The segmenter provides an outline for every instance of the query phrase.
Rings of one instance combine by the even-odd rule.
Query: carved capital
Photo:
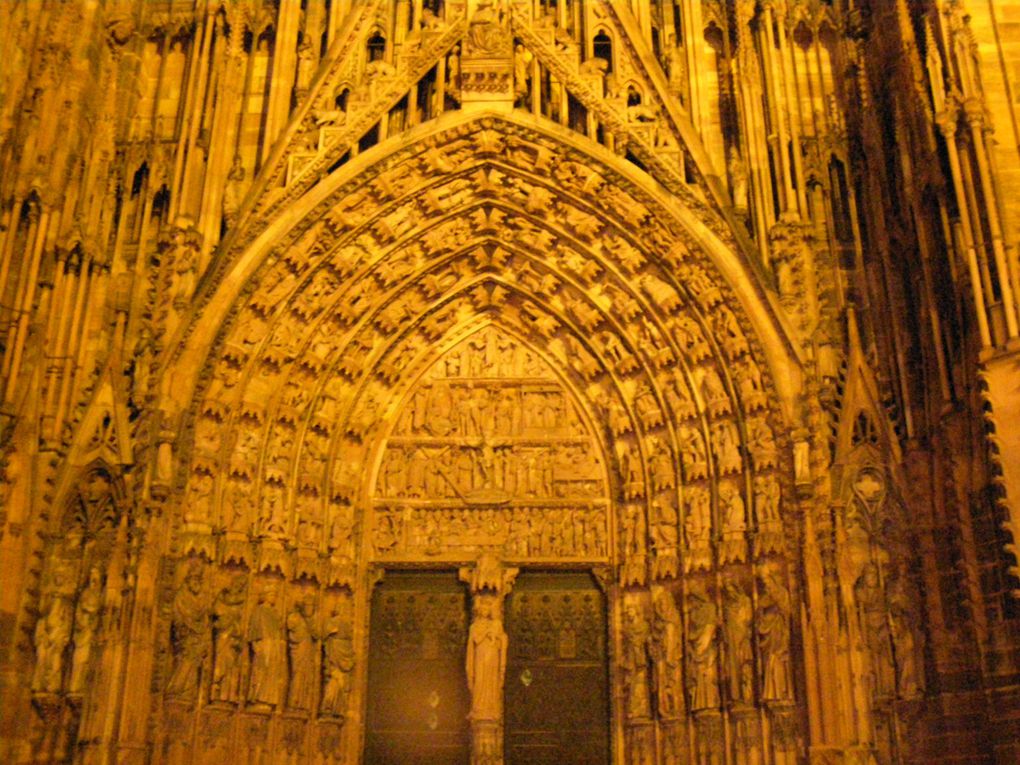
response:
[[[935,122],[943,136],[948,140],[955,138],[959,116],[959,107],[954,103],[947,100],[946,107],[935,116]]]
[[[980,98],[974,97],[963,99],[962,106],[964,117],[970,127],[979,129],[983,127],[986,120],[986,111]]]
[[[518,568],[505,567],[501,561],[491,554],[483,554],[474,565],[460,568],[459,573],[460,580],[468,584],[473,595],[489,592],[504,597],[510,590],[519,572]]]

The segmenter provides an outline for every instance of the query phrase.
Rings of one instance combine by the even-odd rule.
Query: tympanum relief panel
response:
[[[373,551],[379,560],[451,559],[468,562],[484,552],[496,553],[508,561],[574,559],[604,561],[608,556],[608,483],[599,443],[594,439],[571,394],[540,354],[506,332],[490,326],[471,334],[439,358],[408,395],[385,446],[374,494]]]

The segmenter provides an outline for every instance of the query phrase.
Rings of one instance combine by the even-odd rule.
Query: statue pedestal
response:
[[[472,765],[503,765],[503,732],[501,720],[471,720],[472,746],[471,761]]]

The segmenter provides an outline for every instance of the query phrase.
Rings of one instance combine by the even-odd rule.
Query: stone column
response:
[[[471,698],[471,711],[469,717],[471,729],[471,765],[503,765],[503,694],[507,657],[508,640],[503,621],[503,603],[519,570],[503,566],[501,562],[491,555],[483,555],[475,565],[460,569],[461,580],[469,584],[471,590],[472,614],[466,653],[466,672]]]

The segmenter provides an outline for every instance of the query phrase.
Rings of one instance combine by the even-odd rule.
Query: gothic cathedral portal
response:
[[[689,196],[686,209],[637,177],[619,156],[490,105],[488,85],[479,89],[479,110],[450,114],[339,167],[323,190],[294,202],[295,224],[265,242],[266,251],[238,267],[251,272],[207,357],[190,407],[193,439],[175,542],[179,560],[167,620],[166,678],[152,714],[167,721],[155,760],[161,765],[187,763],[195,747],[238,746],[251,761],[281,749],[317,759],[368,763],[636,763],[720,762],[726,750],[793,764],[806,717],[791,648],[802,591],[788,555],[794,528],[785,510],[796,498],[791,441],[774,370],[791,362],[753,295],[730,287],[717,262],[736,245],[697,221],[714,219],[706,203]],[[512,61],[472,47],[471,26],[462,51],[463,65]],[[212,643],[200,643],[194,624],[210,624]],[[206,602],[187,584],[191,577],[211,592]]]
[[[923,765],[956,756],[969,765],[1020,758],[1020,604],[1006,493],[1018,480],[1020,406],[1014,374],[1020,341],[1020,267],[996,206],[999,183],[964,30],[963,0],[0,0],[0,39],[21,41],[0,59],[0,763],[39,765]],[[884,81],[889,58],[907,60],[893,86]],[[38,73],[39,88],[10,74],[22,66]],[[903,107],[895,87],[927,105]]]

